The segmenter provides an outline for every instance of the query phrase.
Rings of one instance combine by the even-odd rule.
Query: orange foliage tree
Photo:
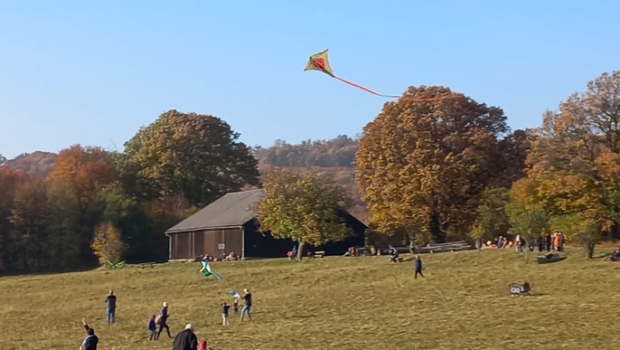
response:
[[[86,205],[94,201],[99,190],[105,186],[119,180],[119,175],[113,164],[109,153],[98,147],[84,147],[80,145],[75,145],[63,150],[59,153],[54,167],[49,176],[49,180],[61,181],[73,184],[80,203]]]
[[[560,104],[558,112],[548,111],[544,114],[542,127],[538,128],[532,136],[532,148],[527,160],[528,167],[527,178],[516,183],[513,189],[513,199],[521,203],[525,210],[542,209],[553,217],[554,226],[566,227],[569,238],[579,242],[586,248],[587,257],[592,258],[595,245],[604,233],[616,238],[620,237],[620,70],[610,74],[605,73],[588,84],[585,93],[576,93]]]

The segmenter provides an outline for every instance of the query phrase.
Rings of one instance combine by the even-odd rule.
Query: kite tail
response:
[[[394,98],[398,99],[402,97],[399,96],[387,95],[380,94],[376,92],[369,89],[336,76],[333,75],[331,76],[340,81],[375,95],[383,97]],[[457,93],[453,93],[445,96],[436,97],[422,98],[415,98],[414,101],[425,102],[430,102],[462,97],[464,95]]]
[[[400,96],[384,95],[383,95],[371,90],[359,85],[346,80],[336,76],[332,76],[336,79],[340,81],[360,89],[375,95],[383,97],[394,98],[400,98]]]

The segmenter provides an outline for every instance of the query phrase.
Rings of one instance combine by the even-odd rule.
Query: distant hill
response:
[[[253,149],[254,156],[258,159],[260,172],[264,175],[279,167],[289,168],[298,173],[321,172],[332,174],[341,185],[346,188],[354,202],[353,207],[348,211],[366,224],[368,220],[368,210],[366,205],[361,199],[360,193],[355,183],[355,174],[354,167],[355,155],[358,149],[358,140],[342,134],[333,139],[329,140],[305,141],[299,144],[290,144],[280,140],[276,141],[273,146],[267,148],[257,147]]]
[[[56,160],[57,154],[49,152],[36,151],[32,153],[24,153],[11,160],[9,160],[3,165],[11,169],[25,172],[32,176],[43,177],[47,176],[52,170]]]
[[[354,201],[354,206],[349,211],[359,219],[367,223],[368,213],[365,203],[361,201],[360,194],[355,183],[355,174],[353,165],[358,147],[358,141],[343,134],[331,140],[305,141],[299,144],[290,144],[281,140],[276,141],[273,146],[265,148],[256,146],[252,151],[259,162],[259,169],[262,175],[267,174],[277,167],[287,167],[298,173],[321,172],[331,174],[346,188]],[[6,162],[4,166],[17,170],[23,171],[33,176],[46,177],[53,168],[57,155],[54,153],[37,151],[32,153],[26,153]]]

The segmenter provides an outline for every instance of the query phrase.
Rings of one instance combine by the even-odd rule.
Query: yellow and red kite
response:
[[[346,80],[335,75],[334,74],[330,66],[328,59],[328,49],[313,55],[309,57],[309,60],[304,71],[315,70],[322,72],[340,81],[365,91],[378,96],[392,98],[400,98],[400,96],[386,95],[381,94],[359,85]],[[439,97],[425,98],[415,99],[421,101],[435,101],[462,96],[461,94],[450,94],[448,95]]]

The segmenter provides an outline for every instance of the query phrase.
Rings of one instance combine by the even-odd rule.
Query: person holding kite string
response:
[[[97,350],[98,340],[99,340],[97,336],[95,334],[94,329],[90,327],[87,323],[85,318],[82,318],[82,323],[87,335],[84,339],[81,346],[80,345],[80,350]]]
[[[113,290],[110,290],[108,295],[105,301],[107,306],[106,319],[108,325],[111,325],[115,323],[115,317],[116,301],[116,297],[114,294]]]

